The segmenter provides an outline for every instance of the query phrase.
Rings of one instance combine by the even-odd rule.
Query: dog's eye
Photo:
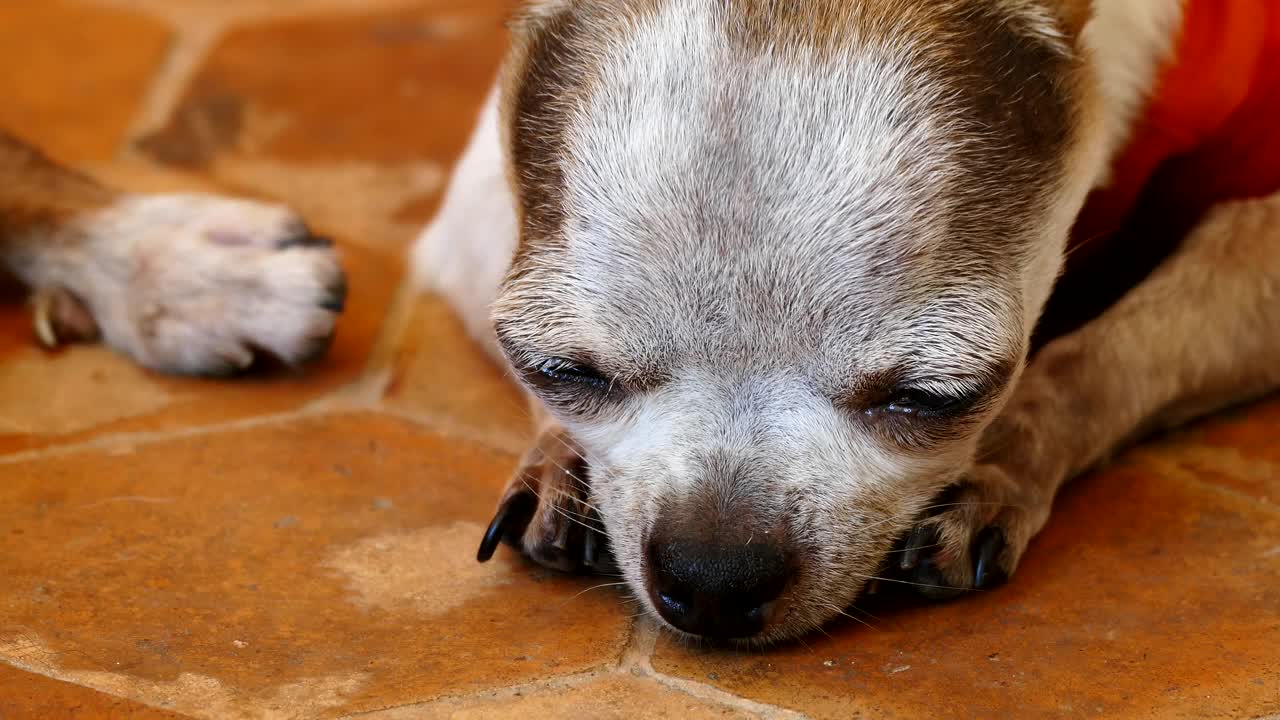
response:
[[[587,365],[560,358],[554,358],[543,362],[537,368],[537,373],[544,378],[556,383],[572,383],[585,385],[598,389],[607,389],[610,383],[599,371]]]
[[[919,388],[903,388],[894,392],[891,400],[881,406],[883,410],[896,413],[929,417],[943,417],[965,411],[974,404],[975,398],[971,395],[957,395]]]

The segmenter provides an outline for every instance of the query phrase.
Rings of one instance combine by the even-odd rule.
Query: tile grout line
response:
[[[269,425],[282,424],[298,420],[345,414],[367,414],[380,415],[407,422],[439,435],[444,439],[459,440],[475,445],[479,449],[513,457],[524,451],[524,443],[493,442],[480,434],[461,429],[456,424],[429,413],[413,413],[374,404],[368,405],[356,402],[330,401],[318,401],[295,409],[255,416],[161,431],[139,431],[111,433],[76,442],[20,451],[0,456],[0,466],[12,465],[61,457],[98,450],[108,450],[122,446],[147,446],[170,441],[252,429]]]
[[[385,403],[385,396],[394,379],[398,342],[408,330],[423,292],[409,275],[401,282],[384,316],[359,376],[352,381],[308,403],[305,408],[321,410],[360,408],[394,417],[427,427],[445,436],[464,440],[480,446],[506,454],[521,455],[527,448],[530,438],[518,433],[483,433],[471,430],[442,413],[408,410]]]
[[[632,620],[631,627],[627,643],[617,665],[617,670],[622,673],[643,674],[652,672],[650,660],[656,646],[658,631],[651,620],[643,615]]]
[[[652,660],[661,628],[648,618],[641,618],[634,623],[632,638],[620,664],[618,672],[628,672],[634,676],[647,678],[666,688],[713,704],[746,712],[768,720],[805,720],[809,716],[792,710],[751,700],[734,694],[709,684],[670,675],[658,671],[652,667]]]
[[[105,689],[82,683],[60,671],[49,668],[45,668],[33,663],[16,662],[9,658],[0,658],[0,664],[17,670],[58,682],[63,683],[111,698],[128,702],[144,707],[172,714],[176,716],[193,720],[199,720],[196,716],[158,705],[135,696],[118,694]]]
[[[469,701],[501,701],[525,695],[558,690],[574,689],[598,680],[625,674],[625,668],[630,667],[631,657],[636,644],[638,623],[633,621],[628,634],[628,639],[617,664],[606,664],[590,670],[563,676],[539,679],[513,685],[471,693],[447,694],[425,701],[409,703],[342,715],[338,720],[354,720],[358,718],[380,715],[391,711],[417,709],[426,710],[435,707],[443,708],[455,703]]]
[[[308,402],[303,408],[321,411],[346,411],[358,409],[381,414],[421,425],[449,438],[460,439],[484,448],[505,454],[520,455],[526,452],[530,438],[518,433],[485,433],[470,429],[445,414],[429,411],[416,411],[394,406],[386,402],[386,393],[394,381],[398,342],[407,332],[422,293],[411,277],[406,276],[401,282],[385,312],[363,367],[355,379]]]
[[[637,679],[648,680],[668,690],[706,702],[712,705],[744,712],[768,720],[805,720],[808,716],[797,712],[740,697],[706,684],[674,677],[656,671],[651,667],[650,658],[656,646],[659,630],[650,620],[642,619],[633,623],[627,644],[617,664],[564,676],[544,679],[468,694],[445,695],[431,700],[392,706],[343,715],[338,720],[355,720],[359,718],[374,717],[396,710],[429,710],[433,708],[445,709],[460,702],[500,701],[549,691],[575,689],[597,680],[628,675]]]
[[[414,304],[420,292],[410,275],[406,274],[387,311],[365,364],[357,378],[292,411],[254,418],[265,421],[288,420],[315,412],[345,411],[359,409],[377,412],[425,426],[447,437],[454,437],[506,454],[523,452],[525,439],[505,438],[498,440],[465,430],[445,417],[430,413],[415,413],[382,406],[383,395],[393,379],[392,370],[397,340],[402,337],[413,315]],[[170,25],[175,39],[162,65],[153,78],[141,107],[117,153],[126,157],[130,154],[133,141],[144,134],[162,128],[179,102],[181,94],[217,41],[245,18],[234,12],[215,19],[211,17],[187,18],[180,14],[147,12]],[[66,451],[72,453],[116,442],[150,443],[191,435],[181,431],[173,431],[161,437],[143,433],[129,433],[105,436],[65,446]],[[60,448],[43,448],[0,458],[0,465],[56,453]],[[246,427],[233,422],[198,427],[197,432],[216,432]],[[97,0],[101,5],[117,7],[127,6],[117,0]],[[275,17],[269,12],[264,17]]]
[[[527,451],[530,445],[530,439],[502,433],[482,433],[471,430],[441,414],[422,411],[415,412],[376,403],[368,406],[359,405],[324,407],[327,411],[351,409],[363,410],[406,421],[438,433],[446,438],[466,441],[484,449],[515,457],[519,457]]]
[[[137,113],[116,153],[118,160],[130,157],[133,142],[139,137],[162,128],[170,118],[190,80],[200,68],[200,63],[207,58],[216,43],[230,30],[241,24],[272,21],[330,13],[357,13],[364,9],[363,3],[356,0],[336,0],[331,7],[323,9],[316,8],[255,11],[240,9],[226,9],[221,11],[189,13],[169,8],[160,8],[150,3],[133,4],[122,0],[89,0],[94,4],[105,7],[138,12],[166,24],[173,35],[173,40],[160,67],[154,74]],[[414,0],[399,0],[391,6],[411,7]]]
[[[129,157],[132,153],[133,144],[138,138],[162,128],[169,120],[189,82],[229,26],[226,21],[210,21],[203,23],[187,23],[169,19],[170,26],[174,39],[165,59],[153,78],[137,113],[117,151],[117,158]]]
[[[385,311],[377,333],[360,374],[353,382],[331,394],[335,398],[340,396],[357,398],[376,403],[381,401],[393,380],[397,344],[409,327],[419,293],[411,277],[406,273]]]
[[[163,431],[142,431],[113,433],[91,438],[83,441],[22,451],[0,456],[0,466],[9,465],[60,457],[96,450],[107,450],[120,446],[147,446],[167,441],[253,428],[292,420],[329,414],[328,412],[305,408],[205,425],[179,428]]]
[[[633,622],[628,634],[627,642],[617,663],[604,665],[585,671],[563,676],[539,679],[498,688],[469,693],[445,694],[429,700],[385,707],[343,715],[337,720],[353,720],[400,710],[442,708],[455,703],[470,701],[499,701],[541,692],[577,688],[599,679],[613,677],[622,674],[635,645],[637,623]]]

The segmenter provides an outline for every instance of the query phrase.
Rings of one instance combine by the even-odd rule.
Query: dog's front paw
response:
[[[532,449],[526,454],[504,493],[497,512],[486,532],[477,555],[479,561],[484,562],[491,558],[499,542],[506,542],[545,567],[568,572],[580,571],[607,572],[612,566],[605,531],[599,515],[589,501],[588,467],[581,451],[563,429],[556,427],[543,431]]]
[[[1012,574],[1032,537],[1043,527],[1050,513],[1052,498],[1043,496],[999,464],[979,464],[937,498],[928,511],[891,556],[891,571],[925,597],[934,600],[950,599],[973,589],[989,589],[1004,583]]]
[[[167,372],[213,375],[229,374],[248,367],[261,352],[294,366],[322,355],[331,341],[337,316],[344,307],[346,280],[330,241],[313,235],[297,216],[281,206],[214,196],[181,194],[127,196],[111,206],[81,218],[77,230],[84,236],[76,262],[75,288],[45,288],[45,299],[37,303],[36,326],[45,344],[97,335],[144,366]]]

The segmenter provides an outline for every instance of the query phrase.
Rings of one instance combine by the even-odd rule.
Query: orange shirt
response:
[[[1143,235],[1164,245],[1181,237],[1209,207],[1226,200],[1264,196],[1280,191],[1280,0],[1185,0],[1182,28],[1173,53],[1160,72],[1154,92],[1133,131],[1129,145],[1116,159],[1110,185],[1092,193],[1074,229],[1069,267],[1077,267],[1092,256],[1101,255],[1108,240],[1117,236]],[[1155,234],[1174,235],[1178,238],[1151,238]]]

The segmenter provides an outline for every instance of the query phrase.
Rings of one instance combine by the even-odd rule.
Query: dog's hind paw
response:
[[[476,559],[484,563],[491,558],[500,542],[506,542],[543,566],[562,571],[609,572],[612,562],[603,523],[589,500],[588,466],[575,442],[559,427],[545,430],[524,458],[504,494],[496,514],[482,540]]]

